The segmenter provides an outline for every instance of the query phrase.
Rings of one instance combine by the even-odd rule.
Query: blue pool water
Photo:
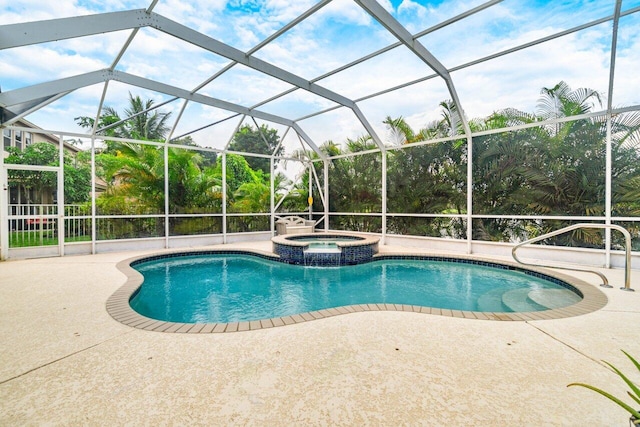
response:
[[[184,256],[147,261],[132,266],[145,277],[142,286],[130,301],[131,307],[144,316],[165,321],[188,323],[237,322],[279,317],[323,309],[357,304],[378,303],[414,305],[456,310],[497,312],[536,311],[571,305],[582,299],[576,293],[551,281],[514,271],[468,263],[405,259],[384,259],[353,266],[337,267],[306,267],[276,262],[249,255],[228,254]]]

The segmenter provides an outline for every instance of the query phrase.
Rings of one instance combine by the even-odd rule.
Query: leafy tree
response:
[[[329,199],[331,200],[330,209],[334,211],[363,212],[380,212],[382,206],[381,201],[381,157],[380,153],[374,153],[334,159],[330,167]],[[355,140],[347,140],[345,153],[355,153],[377,148],[370,137],[362,137]]]
[[[91,171],[88,159],[81,152],[76,155],[65,152],[64,157],[64,200],[66,204],[81,203],[89,200],[91,189]],[[4,161],[8,164],[16,164],[50,166],[59,166],[59,149],[56,145],[45,142],[38,142],[29,145],[23,150],[17,147],[10,147],[6,148],[8,155]],[[28,196],[30,192],[24,190],[35,190],[39,200],[30,200],[30,203],[41,203],[44,192],[49,191],[57,187],[57,177],[55,172],[18,170],[9,169],[9,185],[22,187],[24,194]]]
[[[64,200],[65,204],[76,204],[85,203],[90,200],[91,192],[91,160],[88,152],[78,152],[75,156],[69,153],[65,153],[64,160],[65,160],[64,169],[64,192],[65,196]]]
[[[207,151],[203,150],[198,153],[202,157],[201,166],[204,167],[210,167],[215,166],[217,158],[217,153],[213,151]],[[170,141],[171,143],[179,145],[183,145],[193,147],[199,147],[199,145],[195,143],[191,136],[186,136],[186,137]]]
[[[331,211],[376,213],[381,211],[381,190],[382,166],[380,153],[373,153],[340,158],[331,160],[329,178],[329,197]],[[346,153],[356,153],[376,148],[376,144],[367,136],[347,141],[345,151],[329,140],[319,148],[329,156],[334,156]],[[337,218],[340,228],[363,231],[380,231],[380,218],[361,216],[345,216]],[[302,181],[302,185],[297,185],[295,190],[298,194],[299,210],[305,210],[307,206],[306,199],[308,195],[309,172],[305,172]],[[324,211],[319,197],[314,197],[313,211]],[[322,163],[314,163],[318,176],[323,179]]]
[[[402,145],[408,143],[412,143],[417,141],[416,135],[411,127],[402,116],[395,119],[391,118],[391,116],[387,116],[383,122],[387,127],[392,145]]]
[[[438,121],[433,122],[426,127],[421,133],[426,137],[422,139],[427,139],[427,137],[450,137],[455,135],[459,135],[464,133],[461,114],[456,104],[451,100],[447,100],[440,103],[442,118]]]
[[[244,125],[238,130],[229,146],[229,150],[240,152],[280,156],[284,152],[284,148],[280,144],[280,138],[276,129],[270,128],[266,125],[262,125],[257,129],[249,125]],[[270,173],[270,158],[265,158],[247,156],[246,160],[251,168],[256,171],[260,170],[266,175]]]
[[[266,182],[254,181],[252,182],[245,182],[235,191],[234,196],[235,201],[232,207],[232,211],[237,212],[253,213],[264,212],[269,212],[270,204],[270,187]]]
[[[226,180],[228,197],[234,197],[233,196],[240,186],[246,183],[256,183],[262,181],[262,175],[257,173],[250,167],[246,158],[236,154],[227,154],[226,159]],[[216,166],[216,173],[222,176],[222,163],[218,162]]]
[[[215,174],[214,169],[210,167],[203,167],[203,158],[197,151],[172,148],[168,148],[169,169],[169,206],[172,213],[220,212],[222,196],[221,189],[221,177]]]
[[[586,88],[573,89],[563,81],[552,87],[542,89],[536,113],[529,113],[510,108],[497,111],[488,117],[469,120],[473,132],[505,128],[504,132],[475,137],[473,141],[473,208],[475,213],[495,215],[555,215],[604,216],[606,127],[605,116],[509,131],[509,127],[588,113],[602,102],[598,91]],[[387,176],[388,208],[390,212],[429,213],[463,213],[465,204],[466,161],[464,141],[452,142],[389,151]],[[640,180],[640,113],[615,115],[612,124],[613,159],[613,210],[619,215],[637,215],[640,211]],[[442,117],[419,130],[414,130],[401,118],[385,120],[393,145],[403,145],[426,140],[461,134],[459,113],[450,101],[444,101],[441,105]],[[567,225],[566,221],[523,221],[507,219],[474,220],[474,239],[508,241],[531,237]],[[391,217],[388,223],[389,232],[415,234],[442,235],[442,224],[409,218]],[[559,236],[548,241],[553,244],[599,246],[602,242],[602,233],[586,230],[567,236]],[[464,236],[463,227],[446,227],[452,235]]]
[[[427,140],[447,137],[464,134],[461,115],[456,105],[450,99],[440,102],[441,116],[440,120],[435,120],[427,124],[427,126],[417,131],[413,130],[402,117],[393,119],[389,116],[382,122],[387,125],[391,138],[395,145],[409,144]]]
[[[302,212],[308,210],[308,197],[310,196],[314,197],[314,201],[321,198],[319,196],[315,197],[313,192],[309,195],[309,180],[312,179],[307,166],[305,169],[297,180],[291,181],[281,174],[276,175],[276,194],[280,194],[286,191],[289,191],[282,203],[280,209],[281,212]],[[279,196],[277,202],[280,200]]]
[[[42,203],[42,197],[45,192],[57,187],[57,177],[55,172],[19,170],[9,169],[8,173],[9,185],[13,187],[18,187],[22,189],[21,193],[28,198],[32,190],[37,193],[36,200],[28,200],[29,203]],[[59,150],[54,144],[44,143],[39,143],[31,144],[23,150],[17,147],[10,147],[6,149],[9,154],[4,163],[30,165],[53,166],[58,166],[59,162]]]
[[[164,211],[164,158],[164,147],[133,143],[107,141],[107,149],[98,155],[96,165],[98,174],[108,182],[108,190],[98,199],[98,207],[101,213],[126,214],[158,213]],[[171,212],[204,212],[221,211],[221,174],[214,171],[217,155],[212,151],[199,151],[169,147],[167,152],[169,176],[169,208]],[[124,110],[125,119],[121,119],[119,113],[112,107],[105,107],[99,121],[98,128],[107,127],[104,133],[109,136],[146,141],[165,141],[169,128],[167,124],[171,114],[159,111],[153,109],[153,100],[143,100],[138,96],[129,95],[129,107]],[[84,128],[93,128],[94,120],[89,117],[79,117],[75,119]],[[188,136],[171,142],[174,144],[197,147],[192,138]]]
[[[491,215],[551,215],[600,216],[604,214],[606,135],[605,116],[512,130],[507,128],[591,112],[601,101],[599,92],[584,88],[574,90],[563,81],[550,88],[543,88],[535,114],[508,108],[497,111],[487,117],[469,120],[472,131],[505,130],[473,138],[473,159],[467,159],[466,139],[423,145],[411,145],[420,141],[462,135],[461,114],[450,100],[441,102],[441,117],[421,129],[413,130],[402,117],[384,119],[394,148],[387,152],[387,206],[390,213],[464,214],[466,210],[467,162],[473,160],[473,213]],[[99,156],[99,164],[111,186],[98,205],[142,213],[146,209],[161,212],[164,208],[164,149],[169,152],[169,204],[172,213],[218,212],[222,207],[222,164],[215,154],[193,150],[117,143],[111,142],[106,152]],[[320,148],[331,159],[329,190],[330,209],[335,212],[379,213],[382,206],[382,156],[379,152],[344,157],[340,154],[354,154],[378,148],[369,137],[361,137],[339,145],[327,140]],[[616,215],[640,215],[640,112],[616,115],[612,120],[613,188],[613,210]],[[240,213],[268,212],[270,199],[269,159],[229,154],[226,158],[227,195],[229,211]],[[474,223],[474,239],[508,241],[530,237],[566,225],[563,221],[525,221],[506,219],[476,219]],[[391,215],[387,227],[392,233],[462,237],[466,236],[466,223],[456,218],[417,219]],[[270,155],[283,153],[277,132],[264,125],[257,129],[247,125],[240,128],[229,147],[234,151]],[[310,174],[305,171],[282,206],[283,211],[302,211],[307,208]],[[366,231],[380,231],[380,219],[374,216],[345,215],[334,219],[341,228]],[[559,236],[546,243],[597,246],[602,244],[601,232],[581,231],[569,236]],[[231,219],[230,230],[249,231],[266,229],[265,217],[247,215]],[[143,132],[145,122],[130,123],[130,129],[142,129],[125,135],[146,138],[151,134]],[[119,121],[114,111],[105,109],[104,123]],[[316,153],[300,152],[298,157],[304,162],[318,159]],[[276,197],[280,198],[285,179],[276,176]],[[314,167],[323,187],[323,162],[315,162]],[[193,140],[188,137],[172,143],[195,147]],[[314,197],[314,211],[324,211],[320,197]],[[113,135],[124,131],[121,124],[109,130]],[[132,108],[143,109],[147,104],[132,101]]]

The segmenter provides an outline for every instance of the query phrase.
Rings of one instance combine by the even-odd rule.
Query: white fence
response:
[[[9,240],[9,247],[45,246],[58,244],[59,225],[58,208],[57,204],[8,204]],[[64,219],[65,241],[77,241],[90,240],[91,235],[90,220],[88,208],[82,205],[64,205]]]

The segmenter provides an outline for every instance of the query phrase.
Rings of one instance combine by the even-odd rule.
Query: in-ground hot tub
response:
[[[378,251],[379,237],[366,237],[343,233],[328,233],[295,234],[291,235],[282,235],[272,238],[273,252],[279,256],[283,262],[292,264],[322,266],[330,266],[353,265],[369,261]]]

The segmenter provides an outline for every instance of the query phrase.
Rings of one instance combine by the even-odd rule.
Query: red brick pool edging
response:
[[[107,312],[118,322],[131,327],[148,331],[184,333],[221,333],[245,331],[270,328],[311,321],[350,313],[372,311],[395,311],[419,313],[480,320],[509,321],[525,321],[559,319],[587,314],[603,308],[608,302],[606,295],[594,286],[577,278],[540,268],[524,268],[519,264],[467,256],[456,256],[456,258],[506,266],[545,275],[567,283],[577,289],[583,296],[581,301],[571,306],[543,311],[514,313],[465,311],[398,304],[362,304],[338,307],[274,318],[242,322],[220,323],[177,323],[148,318],[134,311],[128,302],[143,282],[143,275],[131,267],[132,263],[152,258],[154,254],[126,259],[120,262],[115,266],[128,277],[125,284],[109,297],[106,303]],[[276,255],[257,251],[245,250],[196,250],[162,253],[154,256],[162,258],[184,254],[232,253],[253,255],[268,259],[278,260]],[[399,254],[388,253],[373,258],[402,257],[422,257],[448,259],[452,256],[436,256],[420,254]]]

